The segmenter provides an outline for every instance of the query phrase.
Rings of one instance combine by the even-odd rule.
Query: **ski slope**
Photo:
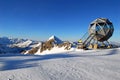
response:
[[[42,55],[31,55],[9,54],[1,54],[0,57],[0,80],[120,80],[120,48],[115,48],[117,49],[98,50],[77,51],[72,51],[61,53],[50,54]]]

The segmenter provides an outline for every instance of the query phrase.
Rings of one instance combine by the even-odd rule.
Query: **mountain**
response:
[[[114,46],[119,46],[120,48],[120,42],[110,41],[109,43],[113,45]]]
[[[0,53],[20,53],[25,50],[31,49],[31,48],[36,46],[40,43],[37,41],[30,40],[28,39],[24,39],[12,38],[4,37],[0,37]]]
[[[16,53],[31,54],[39,54],[37,55],[42,54],[46,54],[51,53],[49,54],[61,52],[70,51],[73,49],[76,49],[78,44],[75,42],[63,41],[59,38],[53,35],[53,36],[50,37],[47,41],[43,42],[37,41],[26,39],[11,38],[5,37],[0,37],[0,54],[3,53]],[[115,48],[119,46],[120,46],[120,43],[118,42],[110,42],[111,45],[112,43],[113,48]]]
[[[57,44],[59,44],[63,43],[63,41],[57,37],[53,35],[54,36],[51,36],[48,40],[48,41],[53,40],[55,40],[53,41]]]
[[[59,48],[57,49],[60,49],[63,45],[64,41],[63,41],[57,37],[55,36],[51,36],[47,41],[43,42],[36,41],[27,39],[23,39],[13,38],[4,37],[0,37],[0,53],[22,53],[29,54],[42,53],[42,52],[47,50],[51,51],[53,48],[58,47],[59,44]],[[65,45],[64,46],[65,48]]]
[[[56,36],[52,36],[46,41],[41,43],[41,45],[37,47],[33,47],[32,49],[26,51],[25,54],[39,54],[37,55],[42,54],[53,53],[60,52],[64,52],[71,49],[71,45],[73,45],[71,43],[67,41],[68,42],[63,41],[57,37]]]

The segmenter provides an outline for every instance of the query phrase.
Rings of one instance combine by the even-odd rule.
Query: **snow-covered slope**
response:
[[[78,49],[72,48],[69,50],[65,50],[65,47],[60,47],[62,48],[56,47],[54,47],[50,50],[46,50],[41,53],[40,52],[40,47],[38,50],[35,54],[36,55],[41,55],[52,54],[56,54],[66,52],[68,52],[73,51]]]
[[[17,55],[5,54],[1,54],[0,57],[0,80],[120,80],[120,48],[117,49],[97,50],[79,51],[74,51],[63,53],[54,54],[48,55],[35,56],[27,55],[21,55],[15,54]]]

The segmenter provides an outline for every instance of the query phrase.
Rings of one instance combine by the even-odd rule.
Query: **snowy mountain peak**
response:
[[[52,36],[47,40],[49,41],[50,40],[54,40],[56,44],[57,42],[58,44],[61,43],[63,43],[63,41],[54,35]]]
[[[52,35],[48,40],[54,39],[57,38],[55,35]]]

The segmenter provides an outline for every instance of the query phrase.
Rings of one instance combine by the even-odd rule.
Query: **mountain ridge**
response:
[[[73,47],[76,48],[77,43],[73,43],[68,41],[63,41],[59,38],[54,35],[50,36],[52,37],[49,37],[47,41],[38,41],[27,39],[12,38],[4,37],[0,37],[0,54],[3,53],[24,53],[29,54],[30,51],[32,54],[36,54],[37,53],[39,54],[44,53],[42,54],[46,53],[44,52],[49,53],[50,51],[54,52],[54,50],[57,51],[57,50],[60,51],[60,50],[64,51],[72,49]],[[109,43],[114,45],[112,46],[116,46],[116,45],[120,46],[120,43],[118,42],[111,42]]]

